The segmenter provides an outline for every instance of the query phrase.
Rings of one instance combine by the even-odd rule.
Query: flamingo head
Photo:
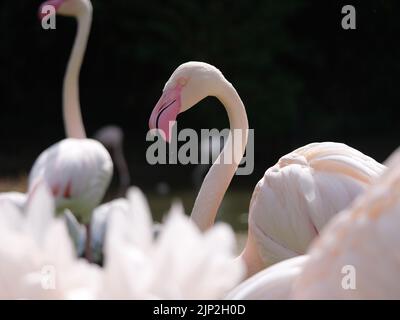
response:
[[[94,138],[95,139],[101,142],[106,148],[111,149],[116,149],[121,147],[123,142],[124,136],[123,130],[119,127],[114,125],[110,125],[104,127],[100,129],[95,133]]]
[[[170,138],[170,123],[175,121],[179,113],[186,111],[208,96],[215,96],[222,79],[224,79],[222,74],[218,69],[211,65],[200,62],[189,62],[183,64],[176,69],[164,87],[162,95],[152,112],[149,122],[149,126],[151,130],[155,129],[161,132],[162,137],[169,143]]]
[[[90,0],[48,0],[43,2],[39,10],[39,18],[42,19],[49,13],[47,6],[52,6],[55,10],[56,13],[65,16],[70,16],[74,17],[78,16],[84,10],[91,10],[92,6]]]

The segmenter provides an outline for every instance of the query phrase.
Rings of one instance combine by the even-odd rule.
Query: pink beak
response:
[[[60,6],[62,5],[65,0],[50,0],[43,2],[39,9],[38,16],[39,14],[39,19],[41,20],[47,15],[46,11],[44,14],[43,11],[44,10],[42,10],[44,6],[48,6],[49,5],[54,7],[56,11],[57,11]]]
[[[149,120],[149,124],[150,130],[157,129],[155,130],[161,131],[161,136],[168,142],[170,142],[170,122],[174,122],[180,112],[181,106],[181,87],[177,86],[176,88],[164,91],[160,99],[153,110]]]

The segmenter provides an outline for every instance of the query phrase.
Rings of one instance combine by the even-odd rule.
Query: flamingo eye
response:
[[[178,84],[180,87],[184,87],[187,83],[189,81],[185,78],[179,78],[178,80]]]

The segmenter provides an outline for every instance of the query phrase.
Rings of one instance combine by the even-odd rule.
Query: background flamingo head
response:
[[[97,131],[94,135],[94,139],[95,139],[101,142],[106,148],[110,149],[117,148],[121,147],[123,142],[124,134],[121,128],[115,125],[110,125],[102,128]]]
[[[42,3],[39,10],[39,18],[41,19],[49,13],[45,10],[45,6],[54,6],[56,13],[65,16],[70,16],[75,17],[79,15],[82,11],[87,10],[91,10],[92,6],[90,0],[49,0]]]
[[[164,87],[162,95],[152,112],[149,122],[150,129],[155,129],[159,130],[166,141],[170,141],[170,122],[175,121],[179,113],[186,111],[208,96],[216,96],[222,83],[221,80],[225,80],[221,72],[213,66],[206,63],[198,62],[189,62],[181,65],[176,69]]]

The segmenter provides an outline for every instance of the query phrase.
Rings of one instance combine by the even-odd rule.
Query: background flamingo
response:
[[[360,152],[346,145],[327,142],[307,145],[281,158],[278,164],[266,171],[264,178],[257,184],[250,205],[248,237],[247,243],[241,257],[246,263],[250,275],[273,263],[305,253],[310,242],[333,215],[343,209],[383,171],[383,166]],[[169,122],[175,120],[178,114],[187,110],[207,96],[215,96],[221,101],[227,112],[230,123],[231,133],[219,158],[229,157],[236,160],[229,164],[214,163],[205,179],[195,202],[191,216],[201,230],[205,230],[213,224],[220,204],[242,157],[247,143],[248,121],[244,105],[233,86],[227,81],[219,70],[209,64],[198,62],[189,62],[177,68],[165,85],[162,96],[153,110],[149,122],[150,129],[157,129],[164,132],[166,140],[169,141]],[[232,132],[238,128],[243,134],[234,142]]]
[[[113,165],[109,153],[98,141],[87,139],[81,116],[79,97],[79,74],[90,30],[92,13],[92,7],[89,0],[51,0],[42,4],[55,6],[58,14],[76,17],[78,24],[77,34],[64,79],[63,96],[63,110],[65,127],[68,138],[59,142],[42,152],[34,164],[29,177],[29,191],[33,190],[39,181],[44,180],[50,187],[56,200],[57,208],[61,210],[68,208],[82,220],[87,226],[93,209],[100,203],[110,182],[112,175]]]
[[[124,196],[127,190],[130,185],[130,175],[127,163],[125,157],[123,147],[124,135],[123,130],[119,127],[115,125],[109,125],[100,129],[94,134],[93,138],[99,141],[109,150],[115,166],[118,172],[119,182],[119,188],[117,194],[119,196]]]

